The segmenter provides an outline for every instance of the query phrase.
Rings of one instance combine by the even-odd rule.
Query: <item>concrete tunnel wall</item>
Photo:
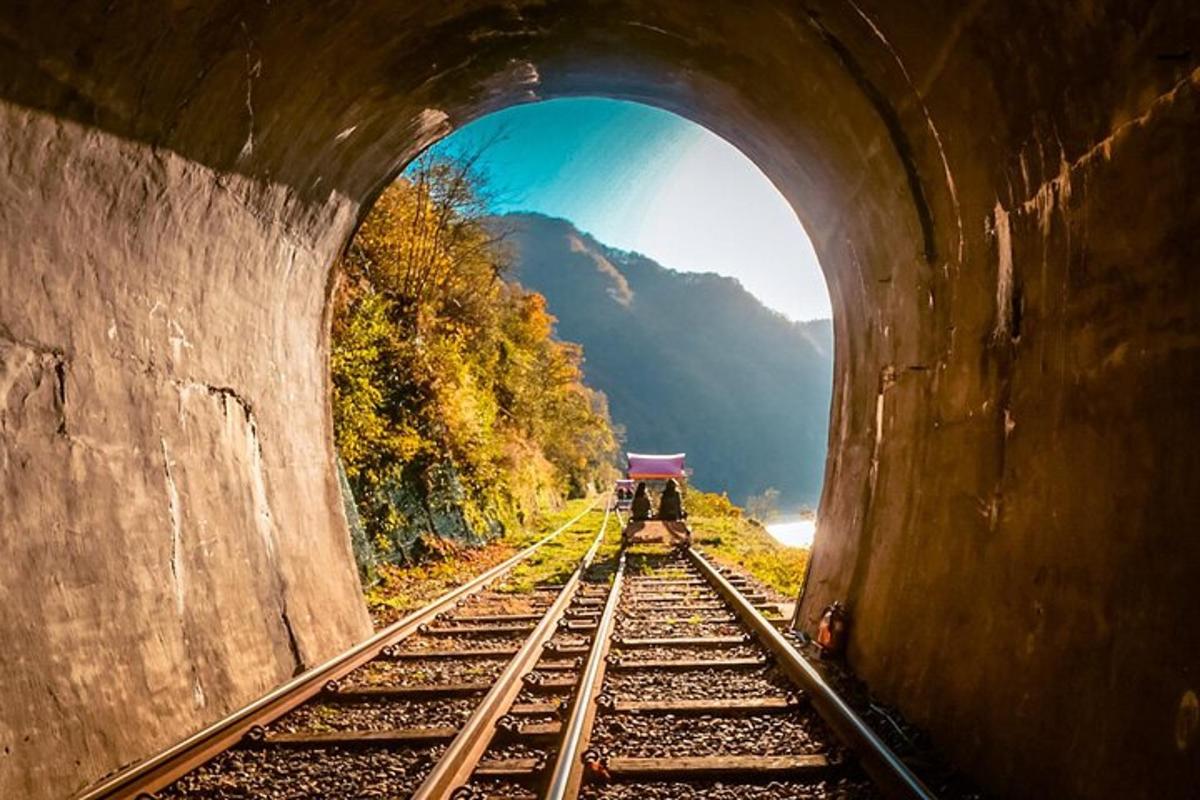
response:
[[[342,1],[322,5],[10,4],[0,11],[0,587],[0,795],[41,798],[66,795],[216,719],[368,633],[335,484],[326,386],[329,267],[373,197],[414,153],[470,118],[512,103],[580,93],[628,98],[676,110],[727,137],[755,159],[795,206],[813,237],[829,281],[837,334],[833,414],[821,530],[801,611],[808,626],[831,598],[847,600],[855,616],[850,661],[876,692],[931,731],[937,744],[992,792],[1005,797],[1185,797],[1200,777],[1196,739],[1198,538],[1200,294],[1189,279],[1198,255],[1200,169],[1190,151],[1200,136],[1199,10],[1183,1],[1134,4],[743,2],[736,9],[679,0],[408,3]]]

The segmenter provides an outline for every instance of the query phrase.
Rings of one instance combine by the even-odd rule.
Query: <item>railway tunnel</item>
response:
[[[1184,797],[1200,778],[1197,486],[1200,481],[1200,294],[1190,277],[1198,256],[1200,170],[1191,153],[1200,134],[1200,8],[1184,2],[1050,4],[752,0],[729,7],[674,0],[410,3],[336,1],[324,4],[8,3],[0,13],[0,242],[0,578],[6,611],[0,624],[0,795],[59,798],[190,733],[368,634],[336,481],[328,399],[328,304],[332,265],[376,195],[420,150],[473,118],[516,103],[583,94],[636,100],[681,113],[735,143],[774,181],[812,233],[835,307],[835,386],[821,528],[799,614],[808,628],[829,600],[846,600],[854,615],[849,661],[877,695],[900,708],[986,789],[1000,797]]]

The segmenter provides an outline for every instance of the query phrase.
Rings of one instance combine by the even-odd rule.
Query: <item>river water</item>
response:
[[[816,520],[812,517],[782,518],[765,526],[767,530],[777,541],[786,546],[807,548],[811,547],[816,530]]]

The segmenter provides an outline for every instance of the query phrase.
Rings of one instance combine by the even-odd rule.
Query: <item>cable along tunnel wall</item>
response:
[[[876,693],[928,729],[949,754],[999,796],[1175,797],[1199,778],[1193,713],[1200,639],[1192,617],[1200,541],[1186,534],[1198,516],[1200,456],[1186,445],[1200,429],[1200,293],[1191,279],[1200,167],[1188,155],[1197,135],[1196,4],[1177,2],[1042,7],[1026,4],[742,3],[735,14],[684,1],[409,4],[115,7],[90,1],[0,10],[0,505],[3,515],[0,729],[5,745],[0,794],[60,797],[199,728],[368,634],[338,495],[327,401],[328,270],[374,195],[424,146],[475,116],[516,102],[587,93],[652,102],[710,127],[752,157],[800,213],[824,265],[836,314],[835,392],[821,528],[801,617],[810,625],[828,600],[845,599],[855,617],[849,658]]]

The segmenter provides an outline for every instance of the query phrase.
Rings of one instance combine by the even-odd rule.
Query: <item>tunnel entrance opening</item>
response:
[[[725,140],[673,113],[626,101],[577,98],[522,105],[478,119],[432,146],[383,192],[339,263],[332,342],[334,430],[344,481],[358,502],[349,517],[356,556],[369,584],[388,583],[383,565],[420,560],[433,538],[470,543],[488,541],[546,510],[545,502],[606,488],[619,468],[618,439],[633,450],[689,452],[693,488],[729,497],[769,531],[722,519],[759,543],[751,547],[730,532],[709,538],[793,600],[805,572],[806,554],[778,550],[779,545],[811,547],[825,458],[834,352],[829,297],[810,241],[790,205],[752,162]],[[585,398],[595,414],[570,410],[554,393],[562,389]],[[696,505],[713,513],[737,514],[734,508],[696,495]],[[560,353],[550,353],[544,335],[567,343]]]

